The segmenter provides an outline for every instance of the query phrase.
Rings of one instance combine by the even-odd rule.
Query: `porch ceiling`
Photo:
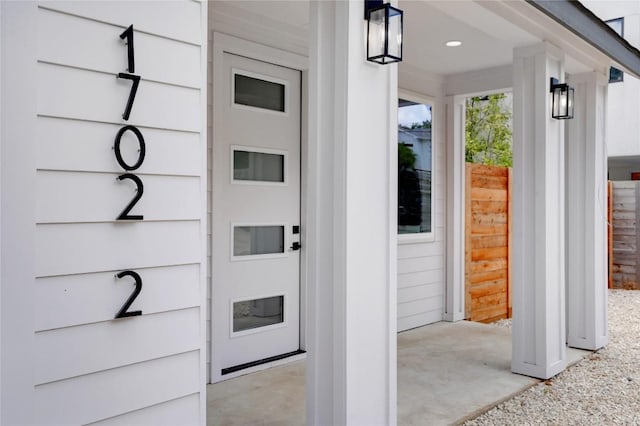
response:
[[[514,48],[530,45],[546,40],[566,48],[565,36],[573,36],[569,47],[574,47],[576,37],[549,18],[524,1],[502,3],[480,0],[449,1],[445,0],[398,0],[398,6],[405,11],[404,60],[401,66],[442,76],[459,74],[477,70],[489,69],[512,64]],[[227,1],[215,0],[209,8],[210,16],[219,13],[218,30],[232,34],[238,31],[239,24],[249,24],[254,32],[261,28],[264,34],[275,31],[283,37],[277,40],[284,40],[291,37],[297,41],[288,48],[302,54],[308,53],[309,0],[239,0]],[[608,69],[603,62],[604,55],[596,60],[583,54],[579,47],[574,49],[564,49],[567,53],[565,68],[568,73],[584,72],[595,68]],[[462,41],[462,46],[453,48],[444,46],[449,39]]]
[[[534,44],[541,40],[484,8],[477,3],[469,1],[431,1],[399,0],[399,7],[405,11],[404,63],[436,74],[447,75],[492,68],[513,63],[513,48]],[[458,47],[446,47],[445,42],[458,39],[463,44]]]

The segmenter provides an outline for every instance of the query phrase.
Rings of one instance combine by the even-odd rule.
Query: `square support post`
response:
[[[567,201],[566,205],[567,283],[567,333],[569,346],[584,349],[595,350],[605,346],[608,340],[607,323],[607,182],[607,153],[605,143],[605,114],[608,83],[606,75],[595,72],[569,76],[569,84],[575,88],[575,118],[566,123],[566,164],[567,176],[566,185]]]
[[[444,320],[449,321],[459,321],[465,319],[465,290],[466,286],[465,267],[465,234],[470,231],[465,229],[465,176],[466,172],[465,163],[465,98],[460,96],[451,96],[446,98],[447,106],[447,131],[448,135],[447,146],[447,216],[448,224],[447,228],[446,285],[445,312]]]
[[[551,118],[550,77],[564,79],[563,52],[548,43],[542,43],[529,47],[519,48],[514,51],[513,87],[514,93],[513,148],[514,153],[513,216],[513,329],[512,372],[545,379],[562,371],[566,366],[565,303],[565,287],[564,248],[565,244],[564,185],[564,122]]]
[[[366,62],[365,24],[362,1],[315,2],[311,3],[309,93],[309,143],[307,231],[306,245],[308,260],[308,301],[306,401],[307,425],[335,425],[356,424],[379,425],[396,423],[396,343],[397,317],[396,313],[397,143],[397,65],[380,65]]]

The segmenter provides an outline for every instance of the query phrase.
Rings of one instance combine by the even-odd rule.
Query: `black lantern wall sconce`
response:
[[[403,11],[394,7],[389,4],[383,4],[383,0],[365,0],[364,4],[365,10],[365,18],[367,22],[367,60],[381,64],[387,64],[402,61]]]
[[[574,89],[565,83],[559,83],[556,78],[550,78],[550,91],[552,94],[552,118],[560,120],[563,119],[574,119]]]

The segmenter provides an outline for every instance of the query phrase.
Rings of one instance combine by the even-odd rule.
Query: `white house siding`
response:
[[[445,107],[441,99],[442,87],[442,79],[438,76],[429,74],[412,68],[406,64],[399,64],[399,75],[400,97],[410,95],[418,99],[430,100],[432,107],[433,172],[432,177],[434,202],[433,223],[434,234],[432,240],[413,243],[404,242],[401,237],[398,246],[398,306],[397,310],[398,320],[398,332],[443,320],[445,284],[446,280],[445,243],[446,172]]]
[[[194,1],[172,2],[46,2],[37,8],[37,42],[36,195],[34,322],[34,422],[40,424],[84,424],[94,422],[109,424],[204,424],[204,307],[200,307],[204,289],[203,260],[205,175],[203,67],[206,4]],[[144,214],[144,221],[122,222],[114,220],[135,194],[133,182],[115,179],[125,172],[115,160],[113,146],[116,133],[126,124],[137,126],[145,138],[147,155],[141,167],[133,172],[144,182],[144,194],[130,214]],[[118,36],[130,25],[134,25],[135,74],[142,77],[128,122],[121,118],[132,82],[115,78],[118,72],[127,72],[127,48]],[[132,279],[113,277],[122,270],[135,270],[143,280],[142,291],[129,310],[141,309],[144,315],[114,320],[114,315],[133,291]],[[127,153],[125,137],[122,143],[129,164],[135,162],[135,149]]]
[[[442,111],[437,102],[433,104],[434,134],[433,189],[435,200],[434,204],[433,223],[435,231],[433,241],[413,243],[398,242],[398,306],[397,310],[398,320],[398,331],[402,331],[442,320],[444,307],[445,275],[445,178],[446,149],[442,131],[436,128],[441,122]]]

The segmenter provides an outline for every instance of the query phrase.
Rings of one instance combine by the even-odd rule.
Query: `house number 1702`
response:
[[[120,129],[116,135],[113,148],[117,163],[127,172],[118,176],[117,181],[131,180],[136,186],[136,194],[115,220],[140,221],[144,219],[144,215],[131,215],[130,212],[143,195],[144,187],[142,180],[136,175],[130,172],[137,170],[143,164],[146,153],[146,144],[141,131],[133,125],[126,125]],[[117,78],[131,80],[132,85],[122,118],[128,122],[140,80],[140,76],[132,74],[135,72],[134,39],[133,24],[120,35],[121,39],[126,40],[127,45],[128,73],[118,73]],[[142,315],[142,310],[129,311],[130,307],[142,290],[142,279],[136,271],[126,270],[115,275],[119,279],[126,277],[133,278],[135,285],[134,290],[116,314],[115,319]],[[122,138],[127,132],[131,132],[136,138],[138,143],[138,157],[134,164],[129,163],[122,157],[121,144]]]

